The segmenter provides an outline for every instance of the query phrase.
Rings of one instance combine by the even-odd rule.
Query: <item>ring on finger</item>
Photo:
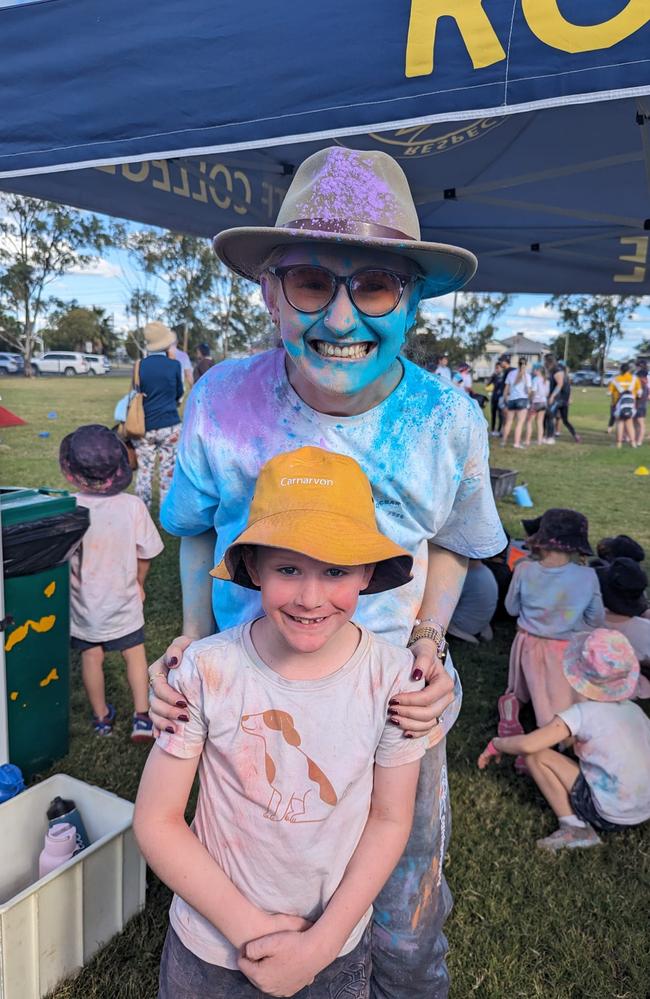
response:
[[[166,675],[161,672],[157,672],[150,675],[149,678],[149,686],[153,688],[154,680],[160,677],[164,679]]]

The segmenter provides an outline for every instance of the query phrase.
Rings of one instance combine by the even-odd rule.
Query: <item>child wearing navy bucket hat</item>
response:
[[[517,561],[505,603],[507,611],[517,618],[517,632],[511,649],[507,692],[499,698],[499,735],[506,736],[524,732],[518,718],[520,703],[532,702],[538,727],[548,724],[557,712],[569,707],[575,699],[573,690],[563,674],[562,663],[568,642],[575,632],[601,626],[604,621],[604,612],[598,579],[593,569],[575,560],[593,554],[588,538],[588,520],[583,514],[569,509],[553,508],[546,511],[539,520],[524,522],[527,530],[531,529],[526,544],[532,556]],[[524,769],[524,761],[518,761],[518,769]]]
[[[605,626],[622,632],[630,642],[640,663],[642,672],[650,674],[650,619],[644,616],[648,610],[648,600],[646,596],[648,577],[636,559],[625,557],[617,557],[609,564],[596,569],[600,584],[605,610]],[[641,675],[635,697],[644,698],[650,697],[650,681],[646,675]]]
[[[115,433],[104,426],[92,424],[80,427],[64,438],[60,445],[59,462],[65,478],[80,489],[76,502],[90,510],[90,526],[71,564],[71,646],[81,653],[82,677],[92,711],[92,724],[98,736],[111,736],[116,717],[116,708],[106,701],[103,665],[105,652],[120,651],[124,659],[134,704],[131,738],[135,742],[150,742],[153,737],[153,726],[148,714],[148,678],[144,636],[144,584],[151,560],[163,550],[163,543],[143,501],[125,491],[131,482],[132,474],[126,449]]]
[[[578,702],[560,712],[546,725],[529,734],[493,738],[478,759],[479,770],[505,754],[524,754],[529,772],[558,819],[559,827],[554,833],[537,841],[538,848],[553,852],[566,848],[591,847],[602,843],[597,832],[612,832],[640,824],[650,819],[650,721],[641,709],[631,701],[638,683],[639,665],[629,642],[621,632],[600,628],[591,632],[575,634],[568,645],[563,661],[563,673]],[[572,738],[577,762],[551,747]]]

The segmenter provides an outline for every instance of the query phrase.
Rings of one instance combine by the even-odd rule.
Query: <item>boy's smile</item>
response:
[[[317,654],[322,651],[331,672],[340,667],[353,652],[359,635],[346,627],[356,609],[359,594],[368,584],[375,566],[336,566],[321,562],[302,554],[287,550],[263,547],[256,547],[254,555],[245,557],[250,576],[261,589],[262,602],[266,617],[261,622],[264,641],[273,665],[296,656],[317,655],[311,665],[320,672],[321,662]],[[309,676],[311,668],[303,674]]]

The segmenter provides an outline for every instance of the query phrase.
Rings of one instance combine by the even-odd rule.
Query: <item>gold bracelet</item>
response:
[[[406,648],[409,648],[418,641],[423,638],[433,641],[436,649],[436,654],[439,660],[444,664],[446,660],[448,649],[448,645],[446,640],[444,631],[438,627],[422,624],[417,624],[412,631]]]

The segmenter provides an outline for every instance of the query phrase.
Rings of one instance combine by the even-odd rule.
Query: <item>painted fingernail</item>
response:
[[[399,706],[400,702],[397,699],[393,698],[389,700],[389,706]]]
[[[170,726],[167,726],[164,731],[170,734],[174,734],[175,732],[174,728]]]
[[[392,724],[397,725],[399,725],[399,721],[396,716],[389,716],[389,720]]]
[[[182,709],[187,707],[187,703],[182,700],[178,700],[180,701],[175,702],[175,706]]]
[[[168,658],[167,659],[167,665],[170,667],[174,667],[178,664],[178,660],[177,657],[173,656]]]
[[[412,674],[412,680],[417,681],[418,681],[422,679],[423,675],[422,671],[418,668],[415,668]]]
[[[189,716],[185,714],[180,714],[182,715],[177,716],[177,720],[184,722],[189,722]]]
[[[411,733],[404,733],[404,737],[410,739],[414,738],[413,737],[413,734]]]

